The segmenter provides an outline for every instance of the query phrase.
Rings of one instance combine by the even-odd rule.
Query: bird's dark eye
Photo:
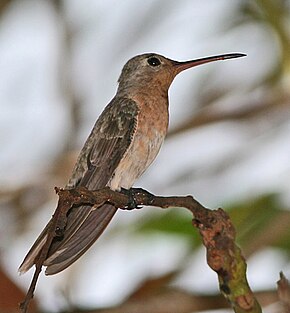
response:
[[[155,67],[160,65],[161,64],[160,60],[156,57],[151,57],[149,58],[148,58],[147,62],[150,66]]]

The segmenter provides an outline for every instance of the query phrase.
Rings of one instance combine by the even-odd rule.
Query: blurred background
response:
[[[234,52],[247,53],[246,58],[208,64],[182,73],[175,80],[170,90],[170,128],[168,137],[157,159],[136,185],[161,195],[192,195],[204,205],[211,208],[223,207],[228,211],[237,229],[238,241],[248,262],[248,280],[263,306],[268,306],[268,312],[276,312],[276,284],[281,270],[290,278],[290,195],[290,0],[179,0],[118,1],[74,0],[1,0],[0,5],[0,185],[0,312],[15,312],[29,285],[33,271],[18,277],[17,269],[26,253],[54,211],[57,200],[53,187],[65,185],[77,156],[97,117],[116,92],[118,77],[125,62],[134,55],[146,52],[156,52],[177,60],[186,60],[216,54]],[[75,264],[60,274],[50,277],[41,276],[36,290],[33,312],[154,312],[180,313],[229,308],[219,293],[217,275],[207,267],[205,252],[198,235],[191,225],[191,215],[183,209],[160,210],[153,207],[142,210],[118,213],[101,239]]]

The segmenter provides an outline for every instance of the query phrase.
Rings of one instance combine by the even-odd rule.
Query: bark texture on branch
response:
[[[235,230],[227,213],[221,209],[213,210],[208,209],[203,206],[191,196],[179,197],[166,197],[156,196],[143,189],[133,188],[130,191],[134,198],[134,204],[137,206],[151,206],[163,208],[176,207],[182,207],[190,210],[193,214],[193,225],[198,229],[207,252],[207,264],[217,273],[221,292],[231,305],[235,312],[240,313],[244,312],[253,313],[262,312],[259,304],[253,294],[248,284],[246,276],[246,263],[240,249],[235,242]],[[56,189],[59,199],[58,205],[51,222],[51,227],[47,241],[40,253],[36,265],[36,270],[30,287],[26,297],[21,306],[22,312],[27,312],[28,305],[33,295],[38,277],[52,241],[54,237],[61,236],[65,230],[66,222],[66,215],[72,206],[83,205],[92,205],[96,210],[105,203],[109,203],[120,209],[126,209],[130,208],[132,199],[129,194],[125,193],[112,191],[108,188],[94,191],[90,191],[85,188],[77,188],[72,190]]]

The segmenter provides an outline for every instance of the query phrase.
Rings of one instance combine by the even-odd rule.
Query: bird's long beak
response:
[[[229,54],[225,54],[207,57],[197,59],[183,62],[179,62],[175,61],[173,63],[175,68],[177,72],[177,74],[185,70],[196,66],[215,61],[242,57],[246,56],[246,54],[238,53],[233,53]]]

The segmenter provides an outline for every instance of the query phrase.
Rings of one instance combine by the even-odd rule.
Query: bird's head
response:
[[[130,59],[124,66],[118,81],[119,83],[119,90],[125,91],[126,89],[147,88],[147,89],[158,88],[167,92],[167,91],[176,75],[185,70],[199,65],[219,60],[223,60],[245,56],[245,54],[236,53],[219,55],[182,62],[175,61],[155,53],[148,53],[144,54],[138,55]]]

